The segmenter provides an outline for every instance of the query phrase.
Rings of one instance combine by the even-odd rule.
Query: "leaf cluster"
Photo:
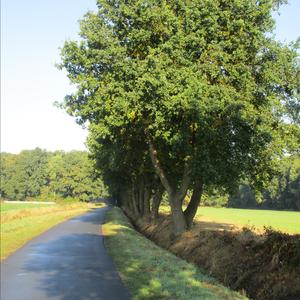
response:
[[[226,0],[169,1],[141,0],[98,0],[98,11],[87,13],[81,22],[81,42],[67,41],[61,51],[62,60],[60,67],[67,71],[70,81],[78,87],[74,94],[66,96],[64,106],[81,123],[90,122],[90,133],[89,143],[91,151],[111,183],[122,184],[141,174],[154,178],[148,151],[149,139],[155,144],[161,164],[169,179],[175,186],[181,183],[183,166],[188,162],[193,180],[200,178],[207,184],[232,189],[242,180],[247,178],[254,184],[262,186],[269,180],[279,158],[286,152],[299,150],[299,59],[295,44],[291,46],[284,45],[274,40],[270,34],[274,26],[272,14],[284,1],[262,0],[258,1]]]

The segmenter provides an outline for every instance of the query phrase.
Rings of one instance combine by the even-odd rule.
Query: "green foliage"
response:
[[[67,41],[62,49],[60,68],[66,70],[71,83],[77,85],[76,93],[66,96],[63,107],[82,124],[88,121],[90,130],[89,147],[98,164],[102,166],[104,177],[114,194],[120,196],[140,185],[140,177],[145,178],[148,184],[142,186],[155,187],[155,170],[168,193],[170,204],[179,206],[187,191],[186,184],[191,190],[198,180],[207,187],[215,186],[232,192],[242,181],[247,180],[250,184],[259,188],[266,186],[277,167],[278,158],[287,152],[291,153],[299,149],[299,114],[297,108],[299,104],[299,61],[296,49],[297,45],[287,46],[275,41],[270,35],[274,25],[272,14],[283,1],[264,0],[260,1],[251,0],[151,1],[98,0],[98,11],[87,13],[81,23],[81,42]],[[156,157],[150,161],[151,146]],[[133,209],[128,203],[123,195],[122,203]]]
[[[34,150],[24,150],[18,155],[13,155],[5,153],[1,154],[1,167],[2,171],[1,182],[1,195],[4,197],[9,199],[22,200],[28,197],[37,197],[41,192],[41,187],[47,184],[47,163],[48,155],[46,151],[37,148]]]
[[[255,208],[257,204],[255,196],[255,193],[254,193],[249,185],[243,184],[244,185],[240,185],[238,190],[235,194],[230,196],[228,200],[228,207],[243,208]]]
[[[92,162],[88,159],[88,153],[80,151],[73,151],[68,153],[58,152],[53,155],[49,160],[48,169],[49,167],[49,178],[50,180],[48,193],[54,197],[71,198],[79,199],[83,201],[99,197],[99,195],[105,195],[106,193],[105,187],[101,179],[96,177]]]
[[[281,160],[277,175],[273,177],[273,178],[262,192],[256,191],[247,184],[240,185],[239,190],[229,197],[227,205],[229,207],[244,208],[257,208],[289,210],[300,210],[300,156],[290,156]]]
[[[13,200],[23,200],[32,198],[43,201],[47,200],[72,199],[87,201],[107,194],[105,186],[99,176],[95,173],[92,162],[89,158],[87,152],[80,151],[64,152],[48,152],[38,149],[23,151],[18,155],[13,155],[5,153],[1,154],[1,166],[2,170],[1,177],[1,197]]]
[[[227,194],[223,195],[215,192],[213,193],[205,193],[202,195],[201,204],[201,205],[206,206],[220,207],[224,207],[227,206],[228,200],[228,196]]]

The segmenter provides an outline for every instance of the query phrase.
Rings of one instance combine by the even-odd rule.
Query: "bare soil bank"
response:
[[[164,216],[154,223],[150,223],[140,220],[134,224],[140,232],[160,246],[170,251],[180,257],[199,266],[225,285],[235,290],[244,292],[252,299],[262,300],[273,299],[283,300],[294,299],[300,299],[300,235],[290,235],[270,230],[266,230],[264,233],[258,234],[248,229],[237,231],[203,229],[199,226],[195,226],[193,230],[185,233],[181,236],[176,238],[172,237],[171,230],[171,222],[169,218]]]

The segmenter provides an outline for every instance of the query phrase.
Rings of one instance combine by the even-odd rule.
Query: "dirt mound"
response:
[[[235,290],[246,292],[249,297],[253,299],[300,299],[300,235],[290,235],[268,229],[259,234],[249,229],[231,231],[221,230],[203,230],[203,227],[197,226],[191,231],[185,233],[181,236],[176,238],[172,237],[171,230],[171,220],[167,217],[162,217],[155,223],[151,224],[141,221],[135,224],[142,233],[162,247],[168,249],[173,253],[188,261],[193,263],[202,268],[225,285]]]

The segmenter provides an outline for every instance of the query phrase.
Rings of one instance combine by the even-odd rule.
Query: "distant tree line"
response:
[[[92,162],[89,158],[87,152],[81,151],[77,151],[65,152],[61,151],[49,152],[37,148],[33,150],[24,150],[19,154],[1,153],[1,197],[10,200],[23,200],[34,199],[43,201],[67,199],[75,199],[83,201],[87,201],[105,195],[106,189],[102,181],[95,172]]]
[[[236,190],[229,194],[216,189],[212,189],[204,193],[202,199],[202,205],[209,206],[241,208],[269,209],[284,210],[296,210],[300,211],[300,157],[296,155],[282,159],[276,173],[270,181],[266,183],[266,186],[260,190],[256,189],[247,182],[241,183]]]
[[[288,157],[282,160],[278,172],[268,184],[267,187],[260,192],[255,191],[249,184],[245,183],[239,186],[239,189],[233,194],[229,196],[227,205],[228,207],[247,208],[255,208],[291,210],[300,210],[300,156],[291,156],[293,157]]]

